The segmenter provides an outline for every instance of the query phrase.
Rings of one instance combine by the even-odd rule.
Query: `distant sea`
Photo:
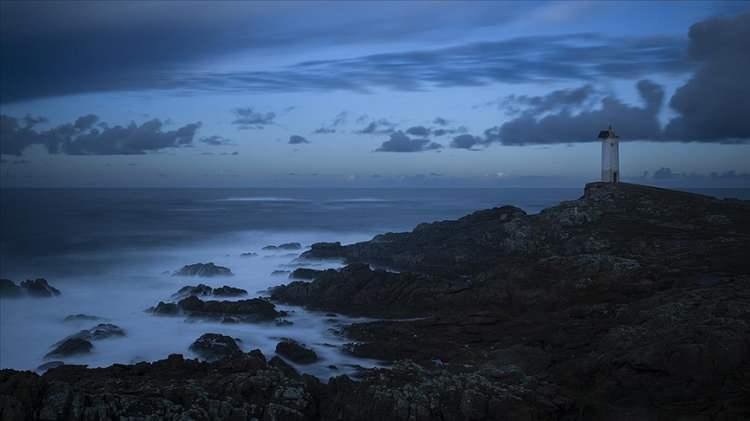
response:
[[[299,266],[337,267],[339,263],[297,262],[299,253],[316,241],[364,241],[381,232],[411,230],[417,223],[457,218],[474,211],[504,205],[515,205],[530,213],[582,195],[582,189],[505,188],[501,189],[46,189],[0,189],[0,277],[17,281],[43,276],[63,293],[59,298],[0,300],[0,368],[33,369],[41,363],[53,343],[92,324],[63,322],[65,315],[83,313],[97,315],[128,330],[125,338],[96,341],[93,354],[71,358],[66,361],[98,366],[164,358],[170,353],[189,354],[189,344],[204,332],[226,333],[242,340],[244,350],[258,348],[270,356],[279,337],[292,337],[310,345],[323,357],[321,363],[297,368],[324,378],[352,370],[355,365],[376,365],[376,361],[363,361],[343,354],[339,346],[346,341],[330,329],[352,320],[339,316],[335,322],[328,316],[290,307],[292,326],[260,325],[223,325],[216,323],[187,323],[181,318],[154,317],[143,311],[188,284],[231,285],[249,290],[251,296],[262,295],[269,287],[289,281],[285,272]],[[176,277],[170,274],[185,264],[209,261],[232,268],[234,277],[200,279]],[[750,189],[684,189],[713,196],[750,199]],[[296,252],[263,250],[263,246],[299,241],[304,249]],[[249,252],[258,254],[250,258],[240,254]]]

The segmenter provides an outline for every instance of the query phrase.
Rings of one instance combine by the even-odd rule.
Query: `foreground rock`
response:
[[[410,363],[399,363],[391,370],[367,370],[357,383],[345,376],[335,377],[327,385],[308,375],[300,375],[267,363],[263,355],[257,350],[210,363],[184,359],[178,354],[161,361],[96,369],[67,365],[48,370],[44,375],[8,370],[0,370],[0,411],[5,419],[53,419],[65,421],[84,419],[207,419],[222,421],[243,419],[274,420],[434,420],[495,419],[499,416],[520,421],[569,419],[577,413],[571,401],[560,394],[557,388],[534,378],[509,375],[501,370],[465,371],[428,370]]]
[[[190,346],[190,350],[194,352],[203,358],[209,361],[213,361],[232,356],[241,353],[241,351],[235,340],[229,336],[212,333],[208,333],[203,335],[199,338]]]
[[[232,301],[218,301],[214,300],[204,301],[195,296],[190,296],[175,303],[160,302],[148,311],[158,315],[184,315],[195,318],[204,318],[224,321],[228,323],[235,322],[256,322],[273,321],[288,314],[283,311],[277,311],[274,304],[266,300],[260,298]]]
[[[216,265],[212,262],[207,263],[198,263],[185,266],[173,274],[176,276],[195,276],[202,277],[225,276],[232,276],[233,274],[229,268]]]
[[[285,339],[278,343],[275,349],[276,353],[298,364],[310,364],[318,361],[318,355],[312,350],[303,345],[302,345],[295,341],[290,339]]]
[[[58,296],[61,294],[59,290],[49,285],[45,278],[39,278],[34,280],[26,280],[17,285],[13,281],[6,279],[0,279],[0,298],[19,298],[25,296],[44,298]]]

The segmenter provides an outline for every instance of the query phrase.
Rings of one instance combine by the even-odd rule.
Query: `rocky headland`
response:
[[[49,369],[44,375],[8,370],[0,371],[0,414],[7,419],[168,419],[485,420],[730,420],[750,418],[750,233],[750,203],[635,185],[588,184],[582,197],[531,215],[509,206],[476,212],[458,220],[421,224],[411,232],[382,234],[366,242],[349,245],[333,243],[316,244],[302,256],[308,259],[343,259],[348,265],[339,270],[299,271],[299,279],[271,290],[273,300],[315,309],[379,319],[345,326],[340,333],[351,340],[346,349],[354,355],[380,359],[390,364],[389,368],[362,370],[357,379],[339,375],[326,383],[307,375],[301,375],[277,356],[268,362],[259,351],[232,353],[212,364],[173,356],[163,361],[97,369],[64,365]],[[174,312],[231,313],[227,304],[209,304],[192,295],[174,306]],[[292,345],[282,345],[282,353],[305,351]]]

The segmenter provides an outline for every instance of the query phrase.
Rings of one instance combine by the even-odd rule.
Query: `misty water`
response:
[[[213,287],[227,285],[248,290],[247,298],[267,295],[267,288],[289,282],[288,274],[272,274],[300,267],[327,268],[340,266],[340,262],[300,261],[298,255],[316,241],[338,241],[349,243],[368,239],[381,232],[410,230],[420,222],[457,218],[476,210],[507,204],[516,205],[531,213],[565,200],[579,197],[582,189],[231,189],[159,189],[125,190],[85,189],[81,190],[2,190],[0,197],[0,277],[18,281],[42,277],[63,293],[59,297],[45,298],[0,299],[0,368],[33,369],[43,363],[54,342],[100,322],[63,322],[66,316],[80,313],[98,316],[127,330],[126,337],[94,341],[93,353],[62,359],[68,363],[96,366],[162,359],[173,352],[196,358],[188,349],[191,343],[204,333],[220,333],[240,339],[240,347],[246,351],[258,348],[270,359],[280,338],[292,338],[311,347],[320,357],[319,363],[296,366],[299,370],[325,378],[354,370],[354,366],[375,366],[379,362],[350,357],[341,348],[348,341],[336,334],[336,330],[355,319],[276,304],[288,312],[292,325],[279,326],[274,323],[225,324],[155,316],[143,310],[169,298],[183,286],[203,283]],[[235,276],[207,278],[178,277],[171,274],[184,265],[198,262],[211,262],[231,268]],[[291,242],[302,243],[302,251],[263,250],[264,246]],[[725,190],[706,193],[749,198],[748,190]],[[258,253],[252,257],[241,257],[241,253]]]

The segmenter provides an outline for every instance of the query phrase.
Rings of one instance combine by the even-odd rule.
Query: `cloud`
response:
[[[507,96],[500,102],[499,107],[505,110],[505,115],[517,115],[521,113],[527,113],[533,115],[537,115],[548,112],[558,112],[564,110],[569,110],[591,104],[597,93],[593,86],[589,84],[576,88],[555,90],[544,96],[512,95]]]
[[[92,115],[83,116],[71,123],[64,124],[45,130],[37,130],[28,124],[27,120],[0,115],[0,154],[20,155],[29,146],[36,144],[45,146],[48,152],[53,154],[60,153],[72,155],[133,155],[156,151],[168,148],[191,146],[201,123],[191,123],[172,131],[163,131],[164,123],[158,119],[152,119],[139,124],[132,122],[126,126],[109,126],[105,124],[93,127],[98,118]]]
[[[254,111],[253,107],[248,107],[244,108],[238,108],[234,110],[236,117],[236,119],[232,121],[232,124],[238,126],[238,129],[242,130],[253,129],[263,129],[265,126],[274,124],[276,116],[275,112],[269,112],[263,113]]]
[[[668,138],[690,141],[709,141],[732,142],[750,139],[750,124],[747,119],[750,114],[750,81],[747,76],[750,65],[750,12],[730,18],[716,18],[697,23],[690,28],[688,52],[691,60],[698,64],[698,70],[686,84],[678,89],[672,97],[669,104],[679,115],[666,126],[665,133]]]
[[[430,129],[423,126],[415,126],[407,129],[406,132],[407,134],[421,137],[425,137],[429,135],[430,135],[431,131]]]
[[[330,124],[324,125],[313,132],[315,134],[324,134],[335,133],[337,127],[341,126],[346,124],[348,119],[348,113],[345,111],[343,111],[338,114]]]
[[[206,144],[214,146],[228,145],[232,145],[233,144],[231,140],[221,136],[215,135],[214,136],[210,136],[201,138],[199,141]]]
[[[433,121],[433,124],[440,126],[446,126],[449,124],[449,120],[440,117],[436,117]]]
[[[401,131],[397,131],[389,135],[390,136],[389,140],[385,141],[375,152],[420,152],[441,149],[442,145],[431,141],[425,138],[419,138],[413,139]]]
[[[391,122],[385,119],[381,119],[370,122],[366,127],[360,130],[354,132],[360,134],[386,134],[393,133],[397,124]]]
[[[463,134],[458,136],[454,137],[450,144],[451,148],[465,149],[474,150],[475,147],[484,144],[484,140],[480,137],[467,134]]]
[[[288,142],[290,144],[307,144],[312,143],[303,137],[298,135],[291,135]]]

